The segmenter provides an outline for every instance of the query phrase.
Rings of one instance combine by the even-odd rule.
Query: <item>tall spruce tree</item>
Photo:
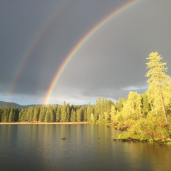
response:
[[[91,106],[90,101],[87,109],[87,121],[90,122],[91,122],[91,112],[92,114],[91,110]]]
[[[66,107],[66,103],[65,100],[61,109],[61,122],[66,122],[67,120],[67,114]]]
[[[111,107],[111,113],[110,111],[111,118],[111,122],[114,122],[116,113],[115,106],[113,104]]]
[[[84,121],[87,121],[87,109],[88,108],[84,107],[84,115],[83,113],[84,117]]]
[[[150,77],[147,81],[149,85],[149,88],[147,92],[149,97],[149,100],[154,103],[153,110],[157,114],[161,112],[162,113],[166,124],[167,124],[166,111],[166,107],[164,102],[165,98],[163,91],[169,86],[170,79],[168,75],[166,75],[167,69],[168,68],[165,68],[166,63],[162,63],[159,61],[163,58],[156,52],[154,53],[152,52],[147,59],[151,60],[147,63],[147,68],[149,68],[151,69],[147,72],[146,77]]]
[[[56,121],[59,122],[60,122],[61,111],[61,107],[59,106],[58,106],[56,114]]]

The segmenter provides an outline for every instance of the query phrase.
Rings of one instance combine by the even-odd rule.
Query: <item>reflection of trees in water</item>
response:
[[[152,171],[171,170],[170,157],[169,150],[170,152],[171,146],[161,147],[156,143],[128,143],[130,144],[126,143],[129,145],[125,146],[125,145],[123,146],[124,150],[126,150],[129,155],[130,159],[129,160],[131,164],[135,169],[144,168],[150,169]],[[124,144],[126,144],[125,142]]]
[[[122,165],[126,165],[127,170],[131,169],[134,170],[141,170],[141,168],[147,168],[147,170],[155,171],[166,170],[171,170],[170,155],[171,146],[161,147],[156,143],[151,144],[149,143],[130,143],[114,142],[112,136],[114,136],[120,131],[116,131],[113,127],[108,128],[104,125],[88,125],[74,124],[72,125],[0,125],[0,148],[1,152],[0,157],[1,157],[3,153],[3,158],[7,160],[6,164],[10,162],[11,159],[16,159],[11,157],[12,156],[18,158],[25,162],[29,159],[31,161],[33,166],[37,163],[40,163],[37,167],[45,169],[56,167],[58,162],[62,162],[59,164],[61,167],[66,165],[66,159],[75,166],[79,163],[85,162],[84,159],[93,161],[95,163],[101,161],[113,161],[112,166],[117,166],[126,167]],[[66,140],[62,140],[60,139],[66,136]]]

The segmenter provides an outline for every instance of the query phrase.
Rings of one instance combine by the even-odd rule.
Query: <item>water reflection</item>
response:
[[[161,147],[156,143],[151,144],[149,143],[125,143],[115,142],[111,139],[119,132],[112,128],[108,128],[103,125],[85,125],[77,124],[75,125],[0,125],[0,170],[43,170],[63,170],[61,171],[70,170],[114,170],[151,170],[149,171],[171,170],[170,160],[171,160],[170,154],[171,146]],[[66,140],[62,140],[63,137],[66,137]]]

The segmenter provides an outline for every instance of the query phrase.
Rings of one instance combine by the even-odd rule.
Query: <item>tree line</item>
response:
[[[171,122],[170,116],[171,112],[171,84],[170,77],[164,72],[167,72],[167,68],[165,68],[166,63],[162,63],[159,61],[163,58],[156,52],[150,54],[148,58],[149,62],[147,63],[147,67],[149,70],[145,76],[150,78],[147,80],[149,87],[147,91],[143,94],[139,94],[136,92],[130,92],[126,99],[122,98],[115,102],[110,100],[99,97],[94,105],[88,104],[90,105],[84,107],[66,104],[65,100],[62,106],[58,105],[38,106],[29,107],[28,109],[24,109],[18,110],[18,108],[12,107],[6,107],[0,108],[0,122],[63,122],[79,122],[86,121],[92,123],[112,123],[119,126],[126,125],[130,126],[135,124],[135,120],[138,123],[142,122],[144,123],[148,120],[153,120],[157,119],[166,125]]]

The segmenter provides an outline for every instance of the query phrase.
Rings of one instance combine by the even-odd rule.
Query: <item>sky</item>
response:
[[[39,104],[43,104],[52,81],[55,75],[62,65],[69,54],[85,35],[89,32],[100,22],[110,14],[131,1],[129,0],[64,0],[36,0],[32,1],[20,0],[10,0],[6,1],[2,1],[0,7],[0,101],[14,102],[22,105]],[[160,62],[167,62],[168,71],[167,75],[171,76],[171,36],[170,32],[171,28],[171,0],[141,0],[122,10],[118,15],[112,18],[91,35],[82,45],[73,56],[64,69],[56,83],[48,102],[48,104],[63,104],[64,99],[66,103],[78,105],[91,103],[94,104],[98,96],[116,101],[120,98],[126,98],[130,91],[140,93],[144,93],[148,88],[146,73],[149,69],[146,69],[147,58],[151,52],[158,52],[163,58]]]

